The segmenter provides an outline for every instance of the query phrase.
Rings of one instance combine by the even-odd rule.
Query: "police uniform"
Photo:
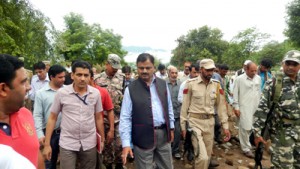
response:
[[[300,168],[300,72],[298,72],[297,76],[295,81],[292,80],[285,74],[280,77],[276,76],[282,80],[277,80],[275,85],[271,79],[266,82],[260,101],[259,107],[254,115],[254,119],[255,123],[253,125],[256,137],[261,137],[261,131],[265,124],[266,118],[270,108],[272,104],[271,96],[278,92],[278,98],[274,98],[275,107],[273,112],[272,125],[270,137],[272,143],[271,168],[277,169],[282,168],[292,169],[295,168]],[[284,61],[294,61],[300,63],[300,51],[290,51],[285,55]],[[274,94],[272,90],[275,87],[275,91]],[[282,85],[279,87],[276,85]],[[280,91],[276,91],[278,89]]]
[[[105,146],[103,153],[103,164],[107,165],[110,164],[114,163],[118,164],[122,164],[122,146],[120,137],[119,132],[119,123],[121,107],[121,102],[123,98],[123,85],[125,79],[125,75],[121,73],[117,72],[115,74],[112,78],[105,73],[107,72],[103,72],[96,76],[95,77],[95,83],[98,85],[107,89],[109,93],[113,103],[114,107],[114,118],[115,122],[114,127],[114,140],[112,143],[108,144],[106,141]],[[118,67],[120,63],[120,58],[116,55],[111,53],[108,57],[108,63],[112,65],[113,68]],[[109,130],[109,123],[106,112],[104,112],[104,118],[105,134],[106,136]]]
[[[181,112],[181,128],[185,130],[187,121],[190,127],[195,134],[192,137],[192,141],[194,149],[196,155],[199,154],[199,156],[195,158],[194,168],[208,168],[212,151],[214,140],[214,126],[215,122],[214,115],[214,108],[216,105],[220,121],[224,129],[228,129],[228,117],[226,112],[225,99],[224,93],[218,81],[211,79],[207,85],[199,75],[198,78],[188,80],[184,90],[184,95]]]

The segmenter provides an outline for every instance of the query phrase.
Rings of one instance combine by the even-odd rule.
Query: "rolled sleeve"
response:
[[[55,98],[52,105],[50,109],[50,112],[52,113],[59,114],[57,113],[61,112],[61,98],[60,89],[55,96]]]
[[[96,98],[98,98],[95,105],[95,113],[99,113],[103,111],[102,103],[101,98],[100,92],[97,90],[98,94],[98,97]]]

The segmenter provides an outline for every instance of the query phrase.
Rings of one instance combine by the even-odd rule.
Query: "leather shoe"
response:
[[[244,152],[244,154],[246,157],[254,159],[255,156],[254,155],[251,151],[246,151],[248,152]]]

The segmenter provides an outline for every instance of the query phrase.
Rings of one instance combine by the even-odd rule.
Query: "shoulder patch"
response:
[[[183,94],[187,94],[188,93],[188,89],[184,89],[183,92]]]

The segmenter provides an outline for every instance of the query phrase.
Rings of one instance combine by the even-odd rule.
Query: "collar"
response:
[[[202,80],[201,75],[199,75],[197,79],[198,83],[204,83],[203,78]],[[212,78],[211,78],[208,84],[211,83],[212,83]]]
[[[68,85],[65,87],[69,94],[76,94],[79,93],[75,91],[73,85],[75,83],[71,83],[73,84]],[[91,86],[89,85],[87,85],[87,90],[86,94],[90,94],[93,93],[91,89]]]
[[[48,76],[48,72],[46,75],[46,77],[44,81],[46,82],[50,82],[50,80]],[[37,76],[36,78],[36,82],[42,82]]]

